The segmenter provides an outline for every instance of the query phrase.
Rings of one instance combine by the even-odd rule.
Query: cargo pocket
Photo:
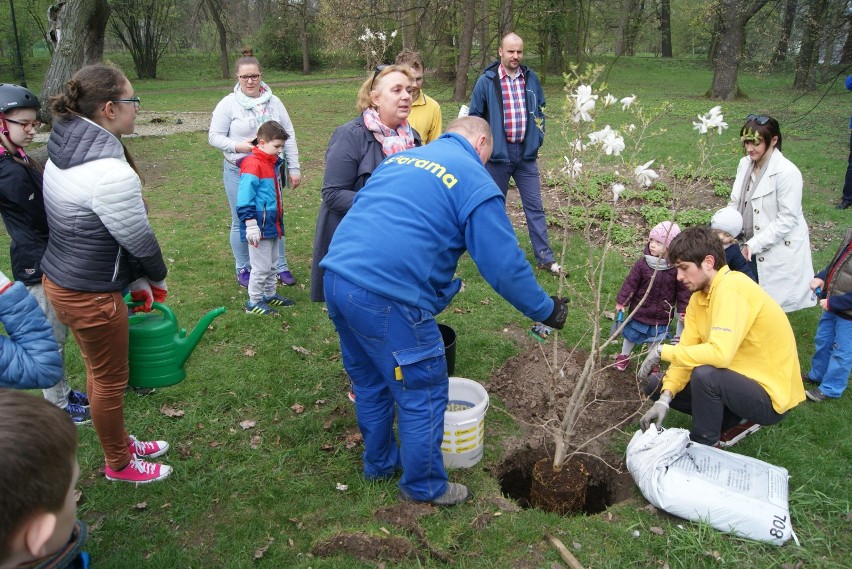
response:
[[[396,379],[402,381],[405,389],[421,389],[433,387],[447,380],[447,366],[443,341],[439,338],[434,344],[393,352],[394,357],[398,365]]]

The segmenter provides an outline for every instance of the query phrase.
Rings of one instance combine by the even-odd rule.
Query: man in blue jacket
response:
[[[356,416],[364,441],[364,476],[369,479],[389,478],[402,468],[399,499],[450,505],[461,503],[471,497],[466,485],[448,482],[441,452],[444,413],[448,402],[448,376],[443,342],[434,316],[443,310],[461,288],[461,280],[454,277],[459,257],[467,250],[489,285],[527,317],[561,329],[566,319],[565,299],[551,297],[540,287],[522,251],[517,247],[513,229],[505,211],[505,199],[483,166],[492,150],[491,130],[485,121],[471,116],[454,120],[441,137],[426,146],[393,154],[378,166],[338,228],[320,266],[325,270],[324,291],[329,315],[339,335],[344,366],[352,381],[356,399]],[[398,416],[399,447],[393,433],[395,409]]]
[[[544,114],[545,98],[542,87],[535,73],[526,66],[520,64],[523,58],[523,40],[516,34],[510,33],[502,38],[498,52],[500,60],[487,67],[475,85],[469,107],[469,115],[483,118],[490,124],[494,142],[494,149],[486,167],[505,197],[508,192],[509,177],[513,178],[520,194],[534,255],[539,268],[558,274],[562,268],[555,262],[553,252],[549,244],[547,225],[542,202],[537,157],[544,138],[545,118]]]
[[[852,134],[850,136],[850,151],[841,201],[836,206],[837,209],[846,209],[852,207]],[[852,75],[848,75],[845,81],[846,90],[852,90]],[[850,133],[852,133],[852,116],[850,117]]]

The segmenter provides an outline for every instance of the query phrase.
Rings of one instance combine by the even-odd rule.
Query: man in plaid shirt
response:
[[[536,74],[526,66],[520,64],[523,58],[523,41],[516,33],[510,33],[502,38],[498,52],[500,59],[487,67],[474,86],[468,115],[480,117],[489,122],[493,134],[494,148],[486,168],[505,196],[508,190],[509,177],[513,178],[519,192],[524,210],[534,255],[539,268],[558,274],[563,269],[555,262],[553,252],[549,244],[546,221],[541,196],[539,170],[537,159],[544,137],[544,118],[545,95]]]

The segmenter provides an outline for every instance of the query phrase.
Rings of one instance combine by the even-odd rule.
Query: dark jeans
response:
[[[850,152],[843,190],[842,201],[848,204],[852,204],[852,130],[850,130]]]
[[[699,366],[692,371],[690,380],[682,391],[677,394],[671,402],[670,407],[692,416],[693,422],[690,437],[693,441],[703,444],[712,445],[719,441],[722,432],[734,426],[744,419],[763,425],[771,425],[780,422],[786,414],[778,414],[774,409],[769,395],[756,381],[728,369],[721,369],[710,366]],[[659,388],[650,397],[655,400],[659,397]]]

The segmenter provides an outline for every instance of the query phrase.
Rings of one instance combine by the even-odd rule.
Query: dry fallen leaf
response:
[[[256,560],[263,558],[265,554],[275,539],[271,537],[267,537],[267,543],[263,546],[255,550],[253,558]]]
[[[248,357],[252,357],[256,355],[256,353],[254,349],[250,348],[244,348],[243,353]]]
[[[343,484],[338,482],[337,484],[336,482],[336,489],[339,491],[344,491],[348,490],[348,485]]]
[[[293,412],[297,414],[300,414],[304,412],[304,406],[298,403],[295,403],[290,407]]]
[[[299,346],[291,346],[293,350],[297,352],[298,353],[305,355],[313,355],[310,351],[303,347]]]
[[[381,531],[388,535],[392,535],[391,534],[385,527],[379,527],[380,531]]]
[[[253,420],[244,420],[239,423],[239,426],[244,430],[250,429],[254,427],[255,427],[257,422]]]
[[[250,448],[255,450],[261,446],[261,442],[262,440],[260,435],[255,435],[251,437],[249,444]]]
[[[664,531],[661,527],[653,526],[655,527],[650,527],[649,530],[650,532],[660,536],[664,535]]]
[[[165,416],[174,418],[177,417],[181,417],[185,415],[185,410],[176,409],[167,404],[165,404],[160,408],[160,412]]]
[[[139,502],[141,503],[137,503],[134,505],[134,509],[139,510],[145,510],[148,506],[147,502]]]
[[[480,301],[482,305],[489,305],[491,301],[490,297],[487,297]]]

